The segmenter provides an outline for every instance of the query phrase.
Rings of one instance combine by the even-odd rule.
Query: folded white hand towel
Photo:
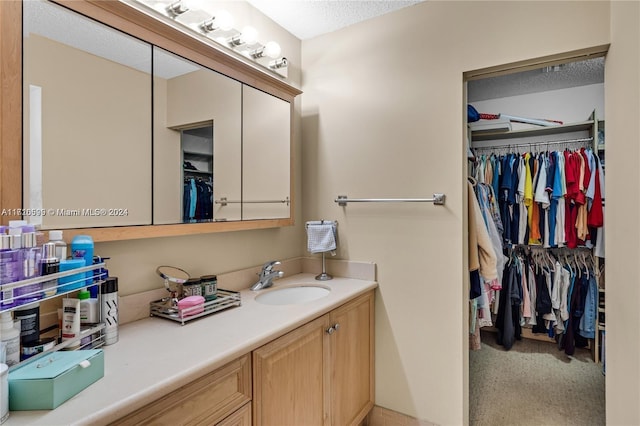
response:
[[[311,253],[317,253],[331,251],[335,250],[337,246],[336,241],[336,221],[310,221],[306,223],[306,227],[308,239],[308,251]]]

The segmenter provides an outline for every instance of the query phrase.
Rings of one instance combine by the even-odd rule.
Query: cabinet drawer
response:
[[[251,400],[251,364],[250,355],[246,355],[198,379],[157,400],[127,416],[113,423],[119,425],[144,425],[148,424],[159,425],[183,425],[214,424],[222,420]]]
[[[216,426],[252,426],[251,405],[252,404],[248,403],[243,406],[243,407],[232,414],[217,424]]]

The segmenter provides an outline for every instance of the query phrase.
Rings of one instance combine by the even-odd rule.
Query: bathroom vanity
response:
[[[242,306],[182,325],[160,318],[148,318],[121,326],[119,344],[105,347],[105,377],[53,411],[12,412],[7,425],[34,424],[169,424],[264,425],[273,424],[358,425],[373,406],[374,289],[378,286],[375,281],[346,278],[336,278],[321,284],[331,290],[328,295],[310,302],[284,305],[267,305],[254,300],[262,292],[242,291]],[[295,285],[316,284],[314,274],[302,273],[278,280],[273,289]]]

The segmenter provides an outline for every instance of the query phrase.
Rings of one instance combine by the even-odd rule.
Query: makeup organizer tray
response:
[[[47,291],[52,291],[55,287],[56,293],[23,305],[13,306],[5,308],[0,307],[0,312],[10,312],[35,303],[40,303],[63,296],[68,296],[82,289],[101,285],[106,277],[106,264],[104,262],[78,268],[0,285],[0,291],[6,291],[30,286],[36,284],[41,284],[62,278],[67,278],[63,284],[58,284],[54,287],[48,288]],[[8,369],[12,371],[21,366],[34,361],[52,352],[63,350],[72,350],[95,349],[105,345],[104,332],[105,324],[100,322],[84,330],[75,338],[58,343],[52,347],[23,360]],[[85,276],[77,279],[71,277],[83,274],[87,272],[94,272],[91,278]],[[43,330],[46,335],[59,327],[53,326]],[[101,303],[98,303],[98,315],[101,316]],[[77,348],[69,349],[79,341],[81,342]],[[85,280],[92,280],[91,284],[85,285]],[[26,293],[22,296],[28,296],[34,293]],[[98,290],[98,300],[100,295]]]
[[[217,295],[216,299],[206,302],[201,305],[192,306],[187,308],[178,308],[169,304],[171,298],[165,298],[150,302],[150,316],[156,316],[179,322],[182,326],[187,322],[201,317],[206,316],[234,307],[241,305],[241,297],[239,292],[221,289],[217,289]]]

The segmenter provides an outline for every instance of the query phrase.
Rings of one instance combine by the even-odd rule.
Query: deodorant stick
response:
[[[110,345],[116,343],[118,340],[118,277],[109,277],[101,285],[101,319],[105,326],[104,332],[105,334],[105,345]]]

